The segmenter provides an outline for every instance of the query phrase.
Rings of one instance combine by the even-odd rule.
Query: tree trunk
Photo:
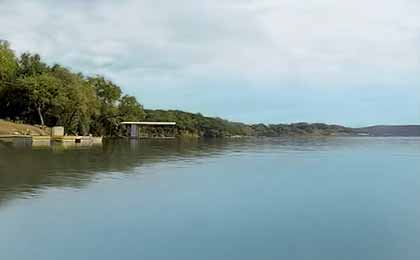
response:
[[[38,113],[41,123],[41,125],[45,125],[44,122],[44,121],[41,111],[41,107],[38,106],[37,109]]]

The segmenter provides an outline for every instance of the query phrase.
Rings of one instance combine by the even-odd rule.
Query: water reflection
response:
[[[418,156],[420,139],[412,138],[385,139],[375,138],[294,138],[281,139],[259,138],[261,139],[209,140],[201,140],[197,139],[181,140],[107,140],[102,147],[75,147],[71,149],[60,146],[42,148],[16,147],[0,143],[0,206],[8,200],[18,197],[30,197],[36,195],[48,187],[61,187],[82,188],[96,179],[116,172],[129,175],[135,169],[151,164],[174,161],[196,161],[200,158],[219,156],[233,156],[247,154],[257,155],[267,153],[275,154],[290,153],[302,153],[302,156],[308,156],[308,153],[320,153],[331,150],[353,151],[355,147],[362,151],[364,146],[371,151],[386,152],[393,152],[391,147],[396,143],[403,144],[406,150],[397,152],[396,156]]]
[[[156,140],[152,141],[126,140],[104,142],[103,147],[74,147],[70,149],[60,146],[54,146],[50,148],[37,148],[23,147],[17,148],[5,145],[0,146],[0,205],[6,200],[19,196],[31,196],[36,194],[41,190],[47,187],[64,187],[81,188],[93,180],[97,175],[115,172],[126,173],[135,168],[140,167],[145,164],[177,159],[205,156],[220,153],[227,146],[225,142],[190,140]]]

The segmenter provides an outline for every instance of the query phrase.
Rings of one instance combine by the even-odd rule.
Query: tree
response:
[[[29,96],[29,106],[34,108],[38,114],[41,125],[45,125],[44,114],[45,110],[50,107],[54,104],[56,99],[60,92],[60,84],[59,80],[51,75],[44,73],[45,74],[36,75],[18,79],[18,83],[19,87],[27,92]]]
[[[55,98],[54,103],[48,113],[53,120],[54,125],[61,125],[65,127],[67,133],[78,134],[78,133],[87,134],[89,133],[92,117],[98,112],[99,104],[94,87],[85,80],[81,74],[76,74],[67,69],[57,65],[52,67],[50,74],[60,81],[60,94]]]
[[[93,77],[89,77],[88,80],[91,85],[95,87],[96,93],[98,97],[104,105],[115,105],[121,96],[122,92],[120,87],[114,84],[112,81],[108,80],[101,76],[97,76]]]
[[[142,105],[139,104],[135,97],[127,95],[126,95],[121,98],[121,99],[118,106],[119,114],[121,120],[126,121],[139,121],[144,119],[145,117],[145,113],[143,109]]]
[[[19,64],[18,71],[19,76],[22,77],[38,75],[45,73],[49,71],[49,69],[47,65],[41,61],[41,57],[37,54],[32,54],[25,52],[20,57],[18,64]]]
[[[117,105],[122,93],[121,89],[111,81],[101,76],[96,76],[88,78],[88,83],[92,85],[95,89],[96,95],[99,101],[99,113],[94,118],[92,126],[92,129],[96,135],[117,135],[119,131],[119,116],[118,109]]]
[[[16,120],[24,120],[32,123],[31,116],[34,110],[30,106],[30,99],[28,91],[23,87],[16,82],[9,84],[5,84],[4,86],[0,91],[0,118],[10,118]],[[1,80],[0,83],[1,86]]]
[[[5,41],[0,40],[0,88],[1,86],[2,85],[9,84],[15,79],[18,66],[15,54],[14,53],[10,48],[9,43]]]

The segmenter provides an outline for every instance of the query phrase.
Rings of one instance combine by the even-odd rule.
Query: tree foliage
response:
[[[16,82],[18,86],[28,97],[29,101],[28,106],[36,111],[39,117],[41,125],[45,125],[44,113],[52,107],[56,102],[57,97],[60,93],[60,84],[59,79],[55,78],[54,76],[47,73],[42,73],[44,74],[30,76],[19,78]]]
[[[8,42],[0,40],[0,83],[3,85],[11,82],[16,77],[16,73],[18,68],[18,66],[15,54],[14,54],[13,50],[11,50]]]
[[[143,120],[145,117],[145,113],[142,105],[138,103],[138,102],[134,96],[132,96],[126,95],[122,97],[118,106],[119,116],[121,120],[126,121],[130,121]]]
[[[111,81],[102,76],[86,77],[79,73],[75,73],[57,64],[52,66],[47,65],[38,54],[24,53],[17,58],[7,42],[0,40],[0,118],[8,118],[12,120],[17,120],[33,124],[52,126],[59,125],[64,126],[68,134],[92,134],[110,136],[119,134],[119,124],[121,120],[142,120],[144,116],[143,108],[134,97],[127,96],[121,97],[122,93],[121,88]]]
[[[40,55],[36,54],[33,55],[27,52],[21,55],[19,60],[18,61],[18,66],[17,70],[20,77],[39,75],[40,74],[47,73],[49,69],[48,68],[47,64],[41,61],[41,59]]]

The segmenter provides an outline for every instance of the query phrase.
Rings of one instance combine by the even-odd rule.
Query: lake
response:
[[[131,140],[106,142],[102,147],[67,149],[62,147],[44,148],[23,148],[0,146],[0,259],[9,260],[73,260],[112,259],[249,260],[281,259],[294,260],[312,259],[319,260],[357,259],[404,260],[420,260],[420,138],[348,138],[314,138],[211,140]]]

